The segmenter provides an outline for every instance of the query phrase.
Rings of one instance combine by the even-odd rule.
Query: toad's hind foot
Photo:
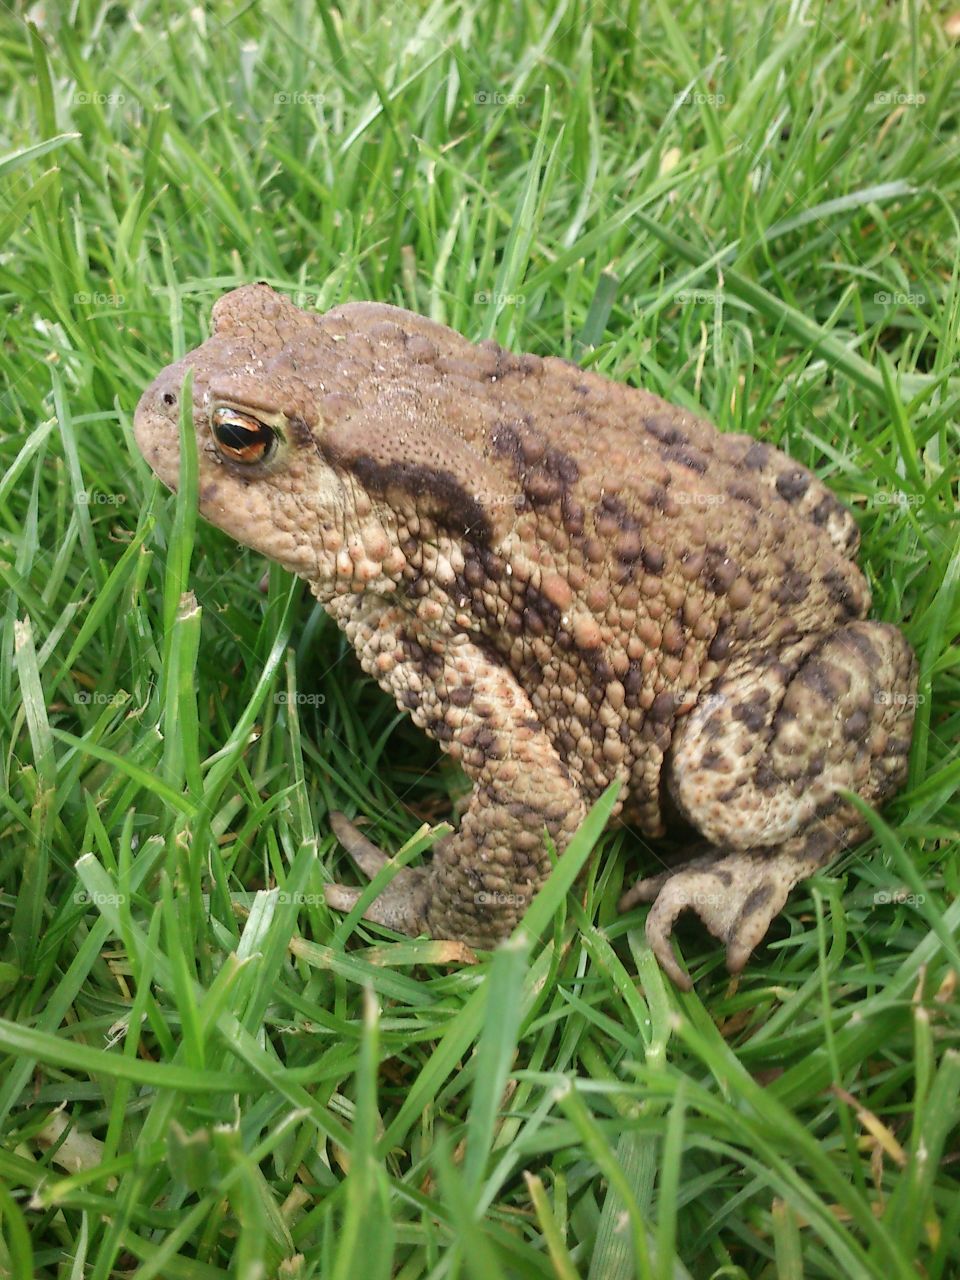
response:
[[[806,841],[792,841],[781,850],[742,851],[724,855],[720,850],[661,874],[640,880],[620,901],[620,910],[627,910],[641,901],[654,903],[646,919],[646,938],[662,967],[681,990],[692,990],[692,981],[676,961],[670,942],[675,919],[686,909],[695,912],[713,936],[726,944],[726,965],[731,974],[739,973],[784,905],[792,888],[823,864],[825,851],[821,846],[816,857],[803,852]],[[842,841],[836,837],[827,841],[835,852]]]
[[[411,936],[428,932],[426,915],[431,893],[429,872],[424,868],[400,868],[387,886],[366,909],[363,918]],[[360,869],[371,879],[390,862],[390,858],[360,832],[341,812],[330,814],[331,826],[337,838]],[[326,903],[334,910],[350,912],[364,890],[339,884],[332,884],[325,887]]]

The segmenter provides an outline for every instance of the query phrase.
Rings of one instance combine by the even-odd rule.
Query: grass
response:
[[[129,7],[44,5],[38,30],[6,11],[0,36],[0,83],[7,134],[0,164],[1,379],[0,604],[0,1273],[20,1278],[505,1277],[943,1278],[960,1276],[958,981],[958,440],[960,313],[957,49],[937,13],[922,5],[535,3],[189,5],[143,0]],[[131,442],[130,415],[145,382],[204,335],[211,302],[233,284],[263,278],[319,310],[347,298],[386,299],[525,350],[569,356],[779,445],[818,472],[857,513],[876,616],[903,623],[922,665],[911,779],[863,846],[798,890],[740,982],[728,982],[717,946],[694,927],[680,932],[697,991],[681,996],[662,978],[643,940],[641,911],[619,918],[616,897],[654,852],[594,814],[548,884],[525,937],[465,968],[443,946],[345,922],[322,906],[323,885],[344,871],[326,819],[332,807],[369,817],[373,838],[416,859],[429,841],[420,827],[449,818],[463,781],[368,680],[300,585],[241,550],[158,487]]]

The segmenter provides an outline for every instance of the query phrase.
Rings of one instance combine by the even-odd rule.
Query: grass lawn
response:
[[[499,1277],[949,1280],[960,1275],[958,976],[960,777],[960,523],[957,519],[960,298],[959,18],[924,4],[560,0],[193,4],[136,0],[127,8],[77,0],[0,18],[0,293],[0,575],[0,1275],[26,1280]],[[243,550],[159,487],[132,443],[131,414],[144,384],[206,334],[211,303],[227,288],[261,278],[320,311],[344,299],[386,299],[519,349],[570,357],[773,443],[816,471],[857,514],[876,617],[902,623],[920,658],[920,695],[909,785],[874,823],[874,838],[798,890],[739,983],[728,980],[719,946],[694,924],[678,935],[697,990],[682,996],[662,977],[643,939],[644,908],[618,917],[616,898],[656,854],[594,812],[537,903],[527,936],[467,967],[450,964],[443,944],[402,939],[327,911],[323,884],[356,875],[329,830],[331,808],[367,818],[373,839],[416,858],[463,793],[463,778],[367,678],[303,585]]]

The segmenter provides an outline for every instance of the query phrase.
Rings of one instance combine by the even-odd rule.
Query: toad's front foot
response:
[[[384,891],[377,896],[364,912],[364,918],[410,936],[428,932],[427,911],[431,895],[429,871],[424,868],[400,868]],[[330,815],[331,826],[337,838],[360,869],[371,879],[391,860],[341,813],[335,812]],[[325,886],[326,904],[336,911],[349,912],[355,905],[364,890],[339,884]]]

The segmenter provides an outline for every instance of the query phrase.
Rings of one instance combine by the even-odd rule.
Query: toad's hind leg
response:
[[[879,806],[905,780],[915,702],[916,670],[913,654],[902,634],[892,626],[870,621],[850,623],[828,638],[755,664],[721,680],[679,728],[668,764],[668,785],[682,815],[716,846],[707,856],[639,883],[620,903],[624,910],[640,900],[654,902],[646,924],[647,937],[666,970],[685,988],[690,984],[675,960],[668,941],[675,919],[685,909],[696,911],[712,934],[727,943],[727,968],[738,973],[797,883],[868,834],[858,810],[838,795],[840,789],[852,790],[869,803]]]

